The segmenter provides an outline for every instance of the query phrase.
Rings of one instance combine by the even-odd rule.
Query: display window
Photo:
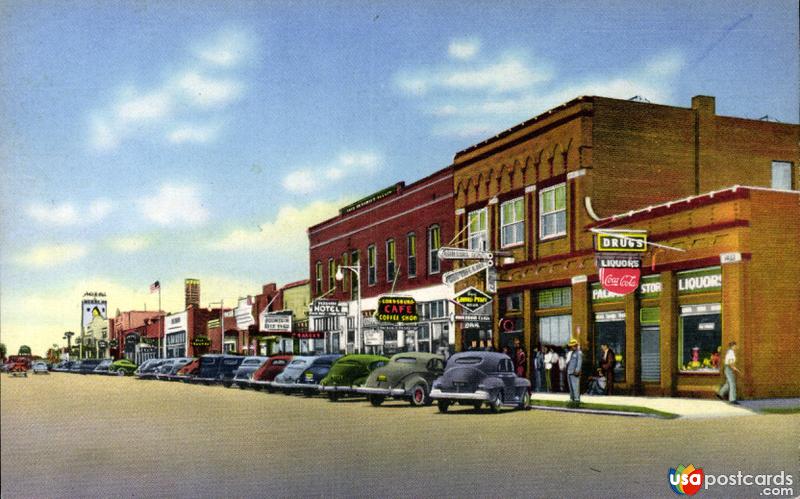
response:
[[[679,343],[678,354],[679,372],[684,373],[718,373],[720,369],[721,359],[722,330],[721,325],[721,304],[707,304],[682,306],[679,324]]]

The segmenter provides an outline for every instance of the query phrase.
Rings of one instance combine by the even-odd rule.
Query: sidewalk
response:
[[[742,405],[731,405],[723,401],[706,399],[658,397],[612,396],[597,396],[581,395],[581,403],[589,403],[622,406],[633,406],[644,407],[659,411],[675,414],[682,418],[708,418],[742,416],[752,416],[758,414]],[[569,402],[569,395],[565,393],[542,393],[534,392],[532,396],[532,405],[536,406],[536,400],[544,400]],[[582,412],[578,407],[575,412]]]

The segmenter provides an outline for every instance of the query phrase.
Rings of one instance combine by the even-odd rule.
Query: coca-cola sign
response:
[[[636,268],[599,268],[599,275],[600,283],[604,290],[622,295],[630,293],[636,290],[639,285],[640,273],[640,269]]]

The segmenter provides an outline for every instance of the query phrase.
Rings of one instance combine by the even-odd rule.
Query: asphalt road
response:
[[[797,474],[800,438],[800,415],[780,415],[697,420],[665,420],[538,411],[507,411],[497,415],[458,407],[447,414],[438,414],[434,406],[416,409],[396,401],[375,409],[362,399],[333,403],[322,399],[165,382],[54,373],[48,376],[1,377],[1,497],[359,497],[370,496],[397,497],[675,497],[666,480],[669,467],[692,464],[708,473],[753,473],[794,472],[794,495],[800,493]],[[702,491],[703,497],[759,497],[761,488],[721,488]]]

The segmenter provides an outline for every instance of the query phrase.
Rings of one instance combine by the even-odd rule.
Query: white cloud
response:
[[[46,244],[33,247],[17,256],[16,261],[19,265],[30,268],[39,269],[43,269],[57,267],[64,264],[82,259],[88,252],[88,247],[82,244],[76,243],[70,243],[66,244]]]
[[[206,77],[196,72],[188,72],[179,79],[178,84],[188,99],[196,105],[201,106],[209,106],[222,105],[232,101],[240,95],[243,86],[238,82],[232,79],[223,79]]]
[[[326,186],[348,177],[373,173],[379,168],[382,160],[380,155],[367,151],[342,152],[331,162],[319,168],[302,167],[292,171],[285,176],[282,182],[283,187],[290,192],[305,194],[318,191]],[[328,182],[321,181],[326,179]]]
[[[467,60],[473,58],[478,52],[480,48],[480,41],[476,39],[464,39],[460,40],[452,40],[448,47],[448,52],[451,57],[462,60]]]
[[[158,120],[167,116],[170,112],[173,105],[172,98],[166,90],[162,89],[146,95],[134,96],[123,100],[118,104],[116,114],[120,119],[133,122]]]
[[[92,148],[99,151],[107,151],[115,149],[119,144],[119,134],[106,118],[96,115],[91,117],[90,122],[90,134],[89,141]]]
[[[144,217],[160,225],[167,226],[175,226],[184,224],[190,226],[197,226],[207,221],[209,217],[209,211],[204,207],[198,188],[193,186],[182,186],[166,184],[162,186],[156,194],[136,201],[140,212]]]
[[[206,143],[212,141],[217,137],[219,130],[219,126],[181,125],[168,132],[167,139],[171,142],[176,144],[191,143]]]
[[[204,61],[216,66],[227,67],[235,66],[248,57],[252,51],[252,43],[248,34],[243,31],[229,29],[219,33],[217,37],[209,42],[197,46],[195,50],[196,55]]]
[[[524,63],[525,58],[507,57],[497,63],[461,71],[430,73],[423,83],[425,93],[416,92],[416,97],[422,99],[424,112],[435,119],[432,130],[434,134],[462,138],[478,138],[495,134],[513,125],[581,95],[594,95],[624,99],[640,95],[653,102],[667,103],[671,101],[674,82],[684,66],[684,58],[679,51],[667,51],[642,62],[639,66],[612,75],[592,74],[579,78],[559,79],[551,78],[549,71],[534,72],[532,68]],[[401,73],[397,80],[403,89],[403,82],[410,85],[413,80]]]
[[[143,250],[150,246],[152,241],[145,236],[133,236],[129,237],[119,237],[111,239],[107,242],[107,246],[116,252],[123,253],[135,253]]]
[[[260,224],[255,228],[240,228],[233,230],[221,239],[209,243],[209,249],[220,251],[237,251],[278,250],[297,257],[296,252],[307,250],[307,228],[334,216],[338,213],[338,208],[348,203],[348,199],[334,202],[317,201],[302,207],[284,206],[279,209],[274,219]]]
[[[79,224],[86,224],[99,222],[105,218],[113,209],[112,203],[106,199],[100,198],[91,202],[86,209],[82,210],[76,208],[74,204],[70,203],[52,204],[34,203],[28,206],[27,211],[28,216],[34,220],[42,224],[52,226],[69,226]]]

